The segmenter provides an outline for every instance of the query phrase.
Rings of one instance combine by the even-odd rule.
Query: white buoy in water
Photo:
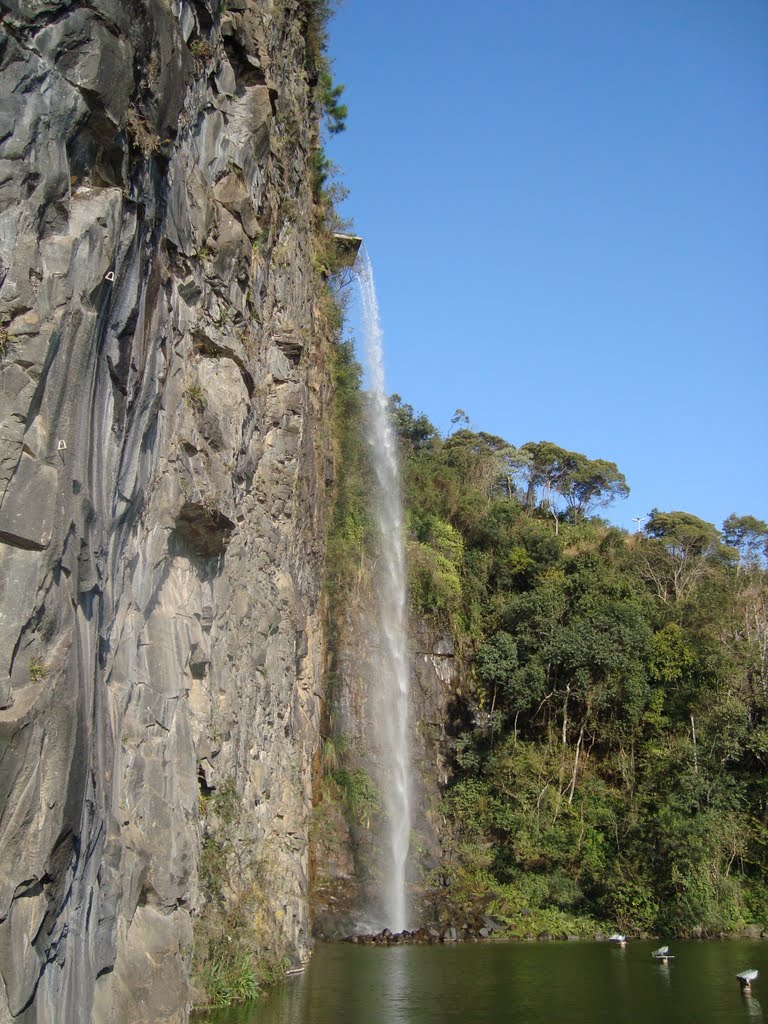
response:
[[[753,981],[757,979],[759,972],[755,969],[749,969],[737,974],[737,978],[739,979],[742,990],[749,990]]]
[[[669,953],[669,946],[665,945],[651,952],[652,957],[665,963],[670,959],[675,957]]]

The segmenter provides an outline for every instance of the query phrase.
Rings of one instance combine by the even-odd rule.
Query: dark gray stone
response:
[[[34,45],[45,61],[54,65],[60,75],[79,90],[87,94],[97,94],[100,105],[115,125],[120,125],[125,115],[133,88],[133,48],[127,40],[119,38],[88,10],[82,8],[74,10],[66,17],[44,28],[34,36]]]
[[[239,854],[224,895],[232,904],[259,885],[265,901],[243,926],[298,961],[309,955],[308,834],[324,664],[320,593],[326,501],[320,469],[331,456],[324,425],[329,394],[327,342],[311,332],[317,284],[310,260],[312,111],[302,61],[301,23],[289,6],[241,2],[219,23],[210,4],[156,0],[2,0],[5,41],[0,60],[0,251],[14,255],[0,283],[0,316],[8,328],[0,405],[0,935],[0,1021],[183,1024],[192,995],[188,971],[195,924],[212,910],[199,883],[201,836],[221,837],[222,816],[201,814],[199,765],[207,788],[236,786],[237,816],[227,840]],[[270,138],[276,92],[298,130],[290,151],[274,152]],[[302,325],[294,364],[271,343],[288,323]],[[272,261],[278,215],[290,195],[296,221]],[[197,35],[210,41],[206,68],[186,45]]]
[[[26,456],[22,456],[5,494],[0,511],[0,541],[22,548],[43,549],[50,543],[58,495],[58,473],[53,467]]]

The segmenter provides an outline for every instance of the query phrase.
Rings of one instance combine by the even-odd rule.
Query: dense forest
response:
[[[412,613],[452,632],[464,670],[454,716],[454,772],[443,803],[449,831],[443,864],[432,881],[436,912],[452,918],[490,911],[514,934],[585,934],[613,926],[634,934],[714,935],[767,924],[768,720],[767,524],[749,515],[731,515],[720,529],[685,511],[650,511],[642,530],[630,535],[598,514],[630,490],[617,465],[542,441],[515,445],[473,429],[460,409],[447,437],[395,395],[391,402],[401,446]],[[351,343],[337,347],[337,436],[345,465],[330,550],[330,585],[339,584],[364,551],[371,527],[366,506],[366,456],[358,425],[365,401]]]

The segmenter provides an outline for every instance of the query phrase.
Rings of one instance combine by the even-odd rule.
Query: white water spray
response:
[[[389,826],[388,855],[384,868],[383,888],[385,925],[397,933],[408,926],[406,877],[411,825],[411,787],[408,730],[409,679],[407,650],[406,579],[401,494],[397,441],[388,411],[382,357],[382,332],[371,264],[367,253],[363,252],[356,268],[361,295],[367,366],[371,401],[368,428],[377,488],[374,499],[381,551],[377,566],[377,593],[378,601],[376,630],[380,635],[380,652],[373,685],[373,738],[382,767],[381,789]]]

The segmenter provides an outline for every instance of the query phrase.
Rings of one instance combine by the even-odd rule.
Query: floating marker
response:
[[[115,275],[113,271],[109,271],[105,276],[105,280],[110,282],[114,282],[115,278]]]
[[[736,975],[739,980],[742,990],[750,990],[752,981],[757,979],[759,972],[755,969],[748,969]]]
[[[60,439],[57,444],[57,451],[61,452],[67,450],[67,446],[65,440]]]

